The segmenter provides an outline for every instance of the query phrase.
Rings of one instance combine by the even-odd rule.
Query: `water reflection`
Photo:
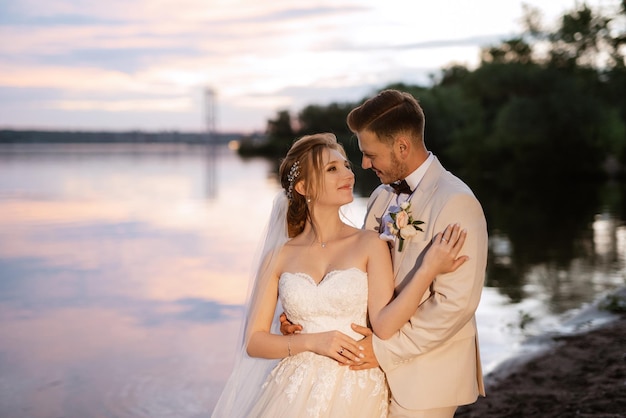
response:
[[[626,225],[610,213],[603,213],[598,215],[592,225],[594,252],[598,262],[597,264],[609,270],[615,267],[623,269],[626,265]]]
[[[492,263],[496,265],[509,266],[511,265],[513,252],[512,244],[508,237],[499,231],[493,231],[489,237],[489,251],[492,255]]]
[[[206,147],[207,175],[207,199],[213,199],[217,197],[217,174],[218,154],[222,148],[215,143],[211,143]]]
[[[611,259],[615,251],[615,244],[616,220],[611,217],[610,214],[605,213],[603,214],[596,215],[595,219],[592,225],[594,250],[596,256],[602,260],[607,261]]]
[[[626,226],[619,226],[616,231],[616,246],[617,258],[623,270],[626,265]]]
[[[613,216],[607,213],[596,216],[590,227],[591,237],[585,237],[588,231],[584,231],[570,244],[575,250],[569,259],[565,260],[555,251],[552,255],[549,247],[543,248],[545,252],[542,259],[531,263],[522,258],[535,250],[522,247],[522,252],[514,250],[515,246],[505,233],[495,231],[490,238],[490,254],[488,270],[488,285],[496,287],[509,296],[511,302],[517,303],[526,299],[541,300],[548,310],[548,314],[560,314],[590,302],[599,294],[624,284],[624,226],[620,226],[620,221]],[[528,313],[530,320],[539,315],[535,313]],[[622,242],[618,245],[618,236],[622,237]]]
[[[178,417],[205,416],[214,403],[230,367],[251,260],[255,252],[257,236],[272,202],[275,186],[264,178],[268,163],[260,161],[242,162],[232,154],[221,153],[221,165],[214,165],[215,179],[228,178],[230,185],[212,200],[206,195],[207,169],[206,151],[203,147],[150,145],[105,145],[14,145],[0,148],[0,335],[0,415],[31,418],[64,416],[77,418],[107,416]]]
[[[275,163],[256,159],[242,160],[225,147],[211,148],[195,145],[116,144],[38,145],[0,145],[0,357],[0,415],[15,417],[199,417],[211,410],[229,372],[252,261],[278,186],[274,177]],[[541,332],[559,322],[560,315],[584,305],[606,291],[624,284],[626,261],[626,232],[620,202],[625,194],[618,184],[602,189],[582,185],[579,189],[585,198],[551,187],[502,195],[496,190],[476,190],[487,214],[491,235],[487,282],[478,313],[482,355],[487,372],[527,336]],[[365,213],[366,197],[359,197],[343,210],[345,218],[359,227]]]

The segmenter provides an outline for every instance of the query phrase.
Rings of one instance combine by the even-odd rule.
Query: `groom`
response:
[[[372,194],[368,202],[364,228],[379,231],[385,235],[389,211],[408,201],[413,219],[424,221],[421,232],[405,241],[400,251],[398,239],[391,243],[396,289],[400,289],[420,264],[424,252],[436,233],[444,230],[448,224],[458,223],[468,231],[462,253],[470,259],[454,272],[438,276],[423,297],[419,307],[410,320],[389,340],[380,340],[369,329],[353,325],[354,329],[367,337],[363,341],[369,354],[368,360],[352,369],[363,369],[380,365],[386,374],[392,394],[389,417],[405,417],[452,418],[458,406],[475,402],[479,394],[485,396],[480,359],[475,312],[479,303],[485,275],[487,252],[487,236],[486,221],[480,204],[468,186],[445,169],[434,155],[427,150],[424,143],[424,114],[416,99],[409,94],[394,90],[385,90],[351,111],[347,118],[348,126],[357,137],[362,156],[362,168],[372,169],[383,183]]]

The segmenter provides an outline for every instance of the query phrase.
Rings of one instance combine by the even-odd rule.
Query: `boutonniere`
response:
[[[379,236],[383,239],[389,241],[393,241],[396,237],[399,241],[398,251],[401,252],[403,248],[404,241],[416,235],[418,231],[423,231],[419,225],[424,224],[423,221],[413,219],[410,208],[412,204],[408,201],[401,204],[400,207],[391,207],[387,217],[384,218],[384,232]]]

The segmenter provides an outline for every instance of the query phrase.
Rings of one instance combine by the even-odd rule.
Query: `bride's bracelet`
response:
[[[288,355],[289,357],[292,356],[291,349],[291,345],[290,347],[292,336],[293,338],[293,334],[290,334],[288,340],[287,346],[288,350]]]

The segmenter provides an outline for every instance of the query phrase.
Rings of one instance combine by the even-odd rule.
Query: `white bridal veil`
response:
[[[269,221],[264,234],[265,238],[260,241],[260,249],[256,263],[258,267],[254,269],[248,289],[245,314],[243,323],[241,327],[234,368],[230,377],[211,416],[213,418],[246,418],[248,413],[261,391],[261,387],[270,371],[274,368],[278,361],[274,359],[270,360],[250,357],[246,352],[246,344],[249,337],[247,327],[250,319],[254,316],[257,309],[257,302],[255,296],[260,293],[256,289],[262,289],[265,285],[266,272],[272,268],[276,254],[288,239],[286,217],[288,202],[285,192],[281,190],[275,198]],[[271,329],[271,333],[280,333],[280,325],[278,317],[283,310],[278,300]]]

